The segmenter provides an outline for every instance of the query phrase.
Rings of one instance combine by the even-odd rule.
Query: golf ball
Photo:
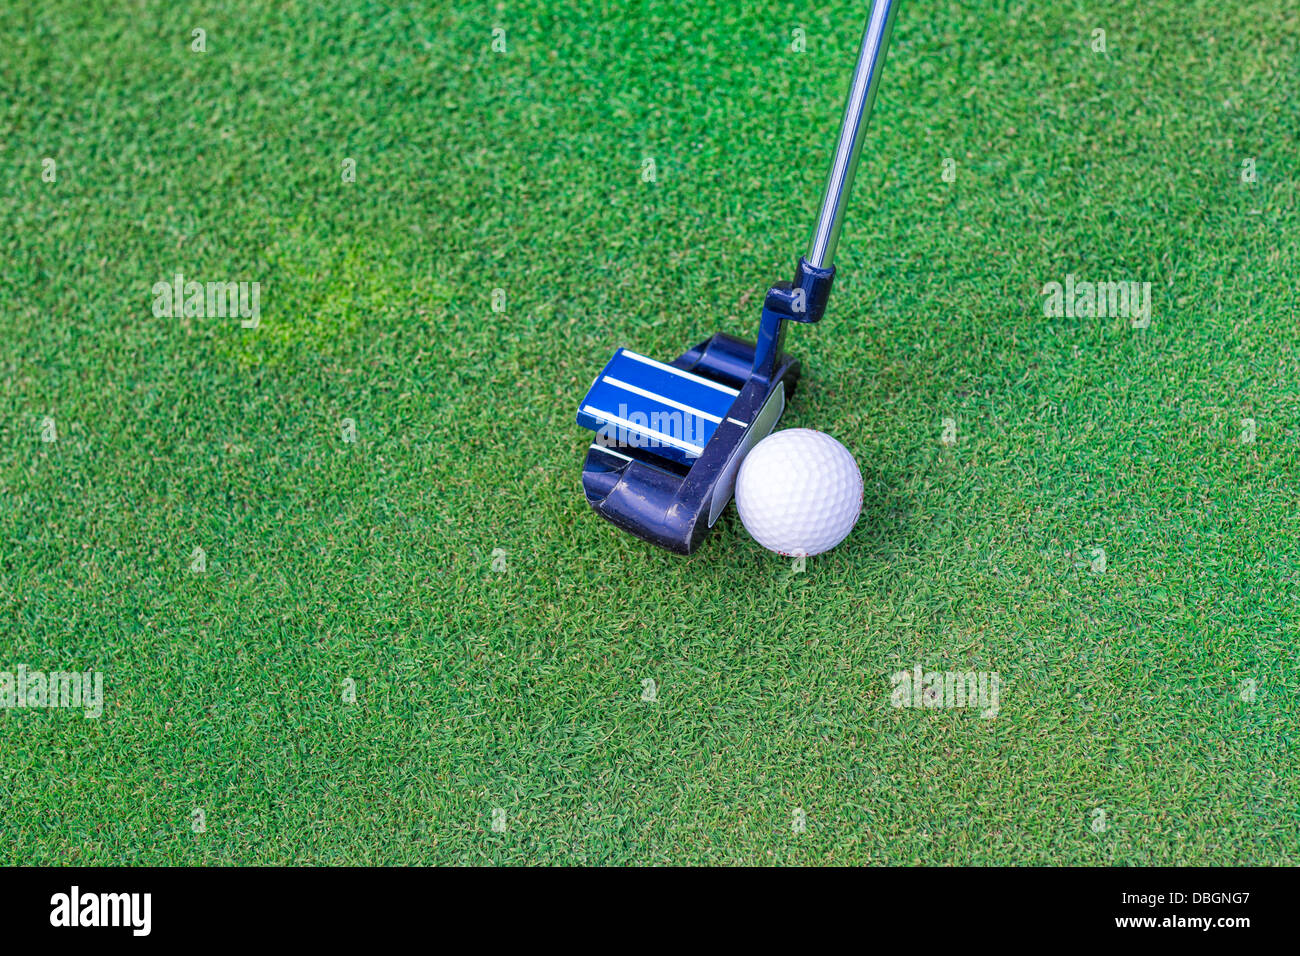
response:
[[[777,431],[762,439],[743,460],[736,480],[735,497],[740,518],[747,531],[764,547],[783,555],[817,555],[834,547],[850,533],[861,511],[863,484],[860,470],[851,453],[841,443],[825,433],[809,429],[795,428]]]

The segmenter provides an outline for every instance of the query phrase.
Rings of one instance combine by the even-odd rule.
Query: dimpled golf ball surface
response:
[[[776,431],[757,444],[743,460],[737,479],[735,494],[738,512],[747,531],[765,548],[784,555],[816,555],[835,547],[850,533],[861,511],[863,485],[860,471],[851,453],[833,437],[815,430],[798,428]]]

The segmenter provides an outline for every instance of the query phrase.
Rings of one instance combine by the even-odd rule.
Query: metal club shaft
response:
[[[819,218],[805,259],[816,268],[831,267],[841,230],[843,215],[858,163],[867,120],[870,115],[878,88],[887,46],[899,0],[874,0],[863,38],[846,104],[838,141],[822,200]]]

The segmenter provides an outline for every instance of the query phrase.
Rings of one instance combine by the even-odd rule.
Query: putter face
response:
[[[785,408],[785,385],[783,381],[778,383],[766,399],[725,465],[714,490],[707,525],[712,528],[733,497],[736,477],[743,459],[754,446],[773,431]]]
[[[590,506],[614,525],[677,553],[691,554],[731,501],[737,470],[750,448],[773,430],[797,379],[798,365],[786,356],[768,381],[751,376],[754,345],[718,334],[667,365],[621,349],[599,375],[579,407],[578,422],[596,432],[584,465],[583,486]]]

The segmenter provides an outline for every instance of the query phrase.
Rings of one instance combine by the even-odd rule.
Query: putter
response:
[[[797,383],[800,365],[783,350],[787,322],[816,323],[824,314],[835,270],[833,258],[862,145],[864,128],[875,98],[898,0],[874,0],[863,37],[817,222],[807,254],[798,261],[793,282],[780,282],[766,293],[756,343],[719,332],[666,364],[621,348],[598,375],[578,409],[577,424],[596,432],[583,465],[583,486],[588,504],[614,525],[676,553],[691,554],[731,501],[738,467],[749,450],[774,429]]]

